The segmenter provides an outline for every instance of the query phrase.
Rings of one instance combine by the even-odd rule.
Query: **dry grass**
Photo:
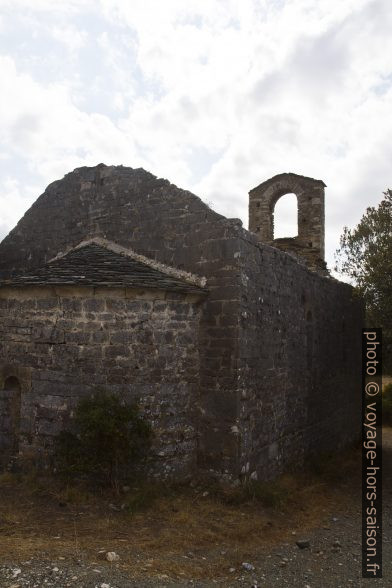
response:
[[[352,452],[334,460],[326,460],[317,473],[312,473],[284,476],[277,483],[239,490],[219,489],[213,486],[172,488],[155,486],[132,488],[118,498],[108,493],[93,492],[82,485],[65,486],[58,482],[33,476],[28,478],[5,474],[0,477],[0,560],[24,560],[38,553],[55,557],[76,558],[105,565],[100,551],[115,551],[121,555],[120,565],[131,574],[146,571],[152,576],[166,575],[173,578],[180,578],[185,575],[195,578],[220,577],[231,566],[251,559],[252,555],[283,541],[293,541],[293,532],[300,536],[310,529],[323,524],[330,514],[344,509],[348,499],[352,501],[352,491],[361,487],[355,477],[360,464],[358,452]],[[116,511],[111,504],[124,505],[123,510]]]
[[[391,384],[392,384],[392,376],[390,375],[383,375],[382,377],[382,381],[383,389],[386,385]]]

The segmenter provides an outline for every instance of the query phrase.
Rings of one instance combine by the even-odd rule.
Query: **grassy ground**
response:
[[[55,558],[71,558],[108,565],[102,561],[106,551],[115,551],[121,558],[119,564],[126,573],[136,569],[158,579],[168,577],[181,579],[187,577],[203,579],[222,577],[232,565],[239,566],[261,552],[285,541],[301,537],[309,530],[323,525],[332,512],[344,511],[359,487],[360,457],[358,450],[352,450],[334,459],[323,458],[308,472],[284,477],[272,484],[257,485],[243,490],[231,490],[199,485],[195,487],[168,487],[161,485],[133,485],[119,496],[78,485],[66,485],[58,480],[3,474],[0,479],[0,562],[19,561],[41,554]]]

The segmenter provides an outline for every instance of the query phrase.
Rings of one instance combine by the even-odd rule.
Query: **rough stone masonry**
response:
[[[156,433],[152,451],[153,475],[181,479],[203,472],[228,480],[268,479],[288,469],[300,467],[309,455],[342,447],[358,437],[360,429],[360,333],[364,310],[351,287],[330,277],[324,263],[324,183],[292,174],[280,174],[250,192],[250,231],[245,230],[238,219],[227,219],[213,211],[197,197],[143,170],[102,165],[79,168],[49,186],[0,245],[0,441],[4,454],[46,455],[58,431],[68,423],[78,399],[103,388],[117,393],[128,401],[137,400]],[[298,196],[299,238],[282,242],[273,241],[273,210],[278,198],[289,191]]]

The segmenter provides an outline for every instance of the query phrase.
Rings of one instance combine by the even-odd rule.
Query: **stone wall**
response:
[[[211,210],[196,196],[142,170],[101,166],[94,168],[80,168],[51,184],[7,238],[0,245],[0,271],[5,275],[14,270],[37,266],[88,237],[102,237],[168,265],[206,277],[209,294],[201,309],[199,328],[200,387],[194,405],[198,437],[197,468],[212,474],[236,479],[243,469],[245,475],[272,476],[291,464],[300,464],[308,452],[342,445],[359,431],[359,390],[356,386],[359,375],[359,344],[363,315],[360,303],[352,300],[349,286],[311,272],[290,255],[259,242],[256,236],[242,228],[240,220],[223,218]],[[154,379],[157,373],[152,356],[148,366]],[[176,378],[188,378],[187,373],[176,370]],[[150,394],[139,379],[141,394]],[[25,367],[22,354],[14,357]],[[37,372],[45,369],[43,357]]]
[[[335,280],[321,277],[297,262],[295,258],[269,246],[258,246],[255,237],[245,233],[241,243],[241,271],[243,287],[241,311],[240,349],[240,376],[238,434],[241,449],[240,466],[242,476],[263,479],[272,477],[290,468],[301,466],[307,456],[345,446],[360,436],[361,395],[360,390],[360,348],[363,308],[361,300],[353,298],[352,287]]]
[[[237,413],[238,322],[241,287],[238,277],[238,235],[242,225],[238,219],[230,220],[214,212],[195,195],[141,169],[100,165],[94,168],[80,168],[51,184],[0,245],[0,275],[41,265],[59,253],[79,244],[83,240],[90,237],[102,237],[162,263],[207,277],[209,295],[203,306],[200,324],[200,395],[197,407],[199,415],[199,465],[204,469],[216,471],[220,474],[237,471],[238,445],[231,432]]]
[[[17,378],[21,387],[20,450],[26,455],[45,453],[60,430],[70,424],[70,414],[80,398],[101,390],[117,393],[128,402],[137,401],[154,430],[152,471],[162,477],[185,477],[195,470],[196,456],[196,434],[193,411],[199,388],[198,329],[200,310],[197,296],[167,293],[153,290],[142,292],[127,289],[59,288],[11,288],[1,287],[0,292],[0,391],[9,377]],[[4,449],[9,444],[3,427],[0,443]]]

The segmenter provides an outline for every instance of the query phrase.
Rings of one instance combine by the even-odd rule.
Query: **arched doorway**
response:
[[[21,394],[21,388],[19,380],[15,376],[11,376],[5,379],[3,388],[0,392],[0,447],[2,460],[10,457],[18,452],[18,445],[20,426]]]

